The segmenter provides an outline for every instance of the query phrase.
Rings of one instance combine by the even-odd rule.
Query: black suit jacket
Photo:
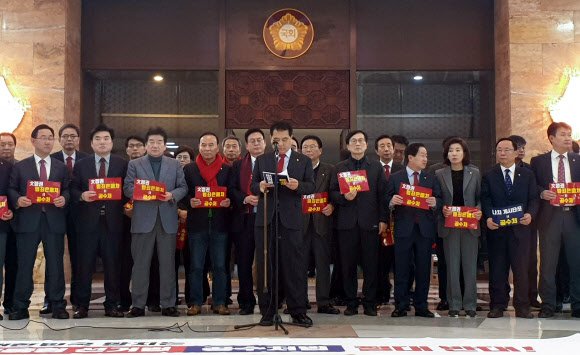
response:
[[[80,232],[92,232],[97,228],[100,217],[100,211],[104,204],[106,212],[105,219],[110,231],[121,233],[123,224],[123,207],[127,199],[123,196],[122,200],[108,201],[97,201],[89,202],[81,201],[81,197],[82,193],[89,190],[89,179],[96,179],[98,176],[94,155],[90,155],[85,159],[77,161],[73,170],[73,177],[70,190],[71,198],[70,208],[77,209],[79,218],[83,222],[78,224]],[[109,161],[108,178],[121,178],[121,188],[126,175],[128,162],[117,156],[111,155]]]
[[[499,164],[497,164],[482,176],[481,198],[482,210],[485,220],[492,217],[491,209],[494,208],[508,207],[513,205],[522,204],[524,209],[524,213],[529,213],[535,220],[539,207],[539,196],[537,192],[536,180],[532,171],[526,168],[516,167],[511,196],[508,193],[503,172]],[[493,235],[502,235],[512,227],[516,237],[530,237],[529,226],[519,225],[512,226],[510,227],[501,227],[496,230],[488,230]]]
[[[208,218],[209,208],[191,208],[190,199],[195,197],[195,191],[198,186],[208,186],[206,182],[201,175],[200,170],[196,162],[192,162],[184,167],[185,178],[188,188],[188,193],[185,197],[185,202],[188,210],[187,219],[187,232],[208,232]],[[212,230],[220,232],[227,232],[229,221],[229,208],[212,208]],[[231,167],[223,162],[221,169],[216,177],[219,186],[227,187],[227,197],[231,199]]]
[[[391,169],[390,174],[392,174],[405,168],[406,167],[402,164],[393,162],[392,165]],[[384,171],[386,171],[386,169],[384,165],[383,166]]]
[[[0,159],[0,196],[7,196],[8,186],[11,172],[12,168],[12,164],[5,160]],[[4,221],[0,219],[0,233],[7,233],[10,229],[10,221]],[[13,210],[10,203],[7,203],[9,208]]]
[[[387,209],[385,207],[384,200],[387,188],[387,181],[384,167],[377,161],[372,161],[367,156],[360,170],[366,170],[369,187],[369,191],[359,192],[354,200],[348,201],[340,191],[338,177],[338,173],[356,170],[354,163],[350,158],[340,162],[336,166],[336,171],[331,180],[330,187],[330,199],[336,209],[334,213],[334,224],[336,229],[341,230],[346,230],[355,228],[358,222],[359,227],[364,230],[371,230],[378,229],[379,222],[388,223]]]
[[[303,214],[303,230],[306,234],[310,221],[313,225],[314,231],[319,235],[324,237],[330,234],[332,226],[333,215],[327,216],[321,213]],[[330,182],[333,176],[336,175],[336,168],[331,164],[319,162],[319,164],[317,177],[315,183],[315,189],[313,193],[329,192]]]
[[[437,217],[441,210],[442,206],[442,197],[439,183],[435,175],[426,170],[422,170],[419,175],[419,186],[432,189],[432,196],[436,198],[436,206],[427,210],[404,206],[403,205],[395,206],[393,210],[394,226],[394,234],[396,238],[406,238],[411,237],[416,217],[418,218],[419,229],[423,237],[435,240],[437,231]],[[406,168],[391,175],[388,182],[387,197],[384,205],[388,207],[393,196],[399,193],[401,183],[410,184]]]
[[[539,197],[542,191],[549,190],[549,185],[554,182],[553,178],[551,156],[551,150],[550,152],[542,154],[531,159],[531,169],[535,175],[537,186],[537,196]],[[551,205],[549,201],[540,198],[540,212],[537,219],[539,228],[543,228],[549,225],[552,218],[553,211],[555,207]],[[568,159],[572,181],[570,182],[580,182],[580,155],[573,153],[568,153]],[[580,223],[580,210],[577,206],[573,206],[577,218]]]
[[[64,162],[64,157],[62,149],[61,151],[56,152],[51,154],[50,157],[58,160],[66,164],[65,160]],[[75,165],[82,159],[88,156],[89,154],[83,152],[77,151],[76,152],[76,156]]]
[[[15,208],[15,218],[12,225],[17,233],[28,233],[37,232],[42,215],[42,208],[45,207],[47,217],[48,217],[50,229],[52,233],[62,234],[66,233],[66,207],[58,208],[52,204],[32,204],[31,206],[23,208]],[[17,206],[18,199],[22,196],[26,196],[28,183],[28,180],[40,181],[34,155],[19,162],[14,165],[11,173],[9,185],[8,196],[9,201],[12,206]],[[51,159],[51,167],[48,181],[61,182],[61,197],[63,195],[68,205],[70,199],[69,192],[69,175],[67,166],[63,163],[55,159]]]
[[[315,185],[313,178],[313,168],[311,159],[300,153],[292,152],[289,159],[287,170],[290,178],[294,178],[300,182],[297,190],[291,190],[284,186],[279,186],[278,192],[280,220],[284,227],[293,230],[302,230],[302,195],[314,193]],[[252,176],[251,191],[254,195],[260,196],[255,223],[256,227],[264,227],[264,196],[260,191],[260,183],[263,179],[263,172],[270,172],[275,173],[277,169],[274,152],[270,152],[259,156],[256,160]],[[271,187],[267,197],[267,224],[272,222],[274,211],[274,204],[273,199],[274,189]]]
[[[246,188],[241,186],[241,169],[244,159],[234,161],[232,165],[232,177],[231,181],[232,187],[230,196],[234,207],[232,211],[231,218],[230,228],[232,232],[239,232],[243,227],[243,215],[246,209],[253,211],[253,207],[249,205],[244,205],[243,200],[247,197]]]

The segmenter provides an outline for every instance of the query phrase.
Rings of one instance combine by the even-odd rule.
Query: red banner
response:
[[[179,223],[178,229],[176,237],[176,249],[179,250],[183,250],[184,247],[186,243],[187,238],[186,223]]]
[[[342,172],[338,173],[338,177],[341,194],[345,194],[351,191],[355,190],[359,192],[365,191],[369,191],[369,187],[366,170],[360,170],[354,171]]]
[[[303,213],[321,213],[324,208],[328,205],[328,192],[323,192],[321,193],[317,193],[309,195],[303,195],[302,202],[302,209]]]
[[[134,187],[133,200],[149,201],[154,200],[159,200],[163,197],[160,195],[165,194],[166,189],[166,185],[162,183],[152,180],[136,179]]]
[[[394,218],[392,212],[390,214],[390,221],[391,222],[387,223],[387,231],[381,234],[382,244],[384,246],[391,246],[395,244],[394,235]]]
[[[453,214],[445,219],[445,227],[451,228],[472,229],[476,230],[479,226],[479,221],[475,218],[474,213],[480,210],[476,207],[454,206],[445,206],[445,208],[450,208]]]
[[[89,191],[93,191],[97,193],[97,196],[92,200],[121,200],[122,196],[122,183],[121,178],[100,178],[98,179],[89,179]]]
[[[49,204],[54,204],[54,199],[60,197],[61,184],[60,182],[46,181],[36,181],[28,180],[27,193],[26,197],[31,200],[32,203]]]
[[[7,213],[9,209],[8,210],[7,196],[0,196],[0,216],[2,216],[6,213]]]
[[[432,189],[427,188],[419,186],[410,185],[410,184],[401,183],[399,191],[399,195],[403,197],[403,205],[409,207],[418,208],[428,210],[429,207],[426,201],[427,198],[432,196]]]
[[[557,197],[549,201],[551,205],[568,205],[572,204],[576,205],[580,204],[580,183],[570,182],[572,183],[550,183],[550,190],[556,193]]]
[[[218,208],[223,207],[219,204],[227,198],[227,187],[216,186],[214,187],[207,187],[197,186],[196,189],[195,198],[200,200],[203,202],[196,208]]]

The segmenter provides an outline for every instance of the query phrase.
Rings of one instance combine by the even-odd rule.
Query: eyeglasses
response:
[[[364,138],[361,138],[357,139],[351,139],[349,142],[349,144],[353,144],[353,145],[358,143],[362,145],[362,144],[366,143],[366,140]]]
[[[180,154],[176,156],[176,159],[179,160],[190,160],[189,154],[183,154],[185,155]]]
[[[128,148],[132,149],[137,148],[142,148],[144,145],[142,143],[138,143],[136,144],[130,144],[129,143]]]
[[[52,136],[42,136],[35,139],[38,139],[36,140],[47,141],[53,141],[56,139]]]
[[[80,136],[72,134],[68,134],[66,135],[62,135],[61,138],[62,139],[66,140],[71,139],[73,140],[79,137]]]
[[[498,149],[495,151],[499,154],[508,153],[512,151],[514,151],[514,149]]]

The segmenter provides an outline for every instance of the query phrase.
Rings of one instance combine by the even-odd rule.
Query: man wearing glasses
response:
[[[67,166],[69,177],[69,183],[72,178],[73,169],[76,162],[88,155],[77,150],[80,142],[80,128],[72,123],[69,123],[62,126],[59,130],[59,140],[62,150],[51,154],[51,157],[62,162]],[[74,209],[67,209],[67,229],[66,233],[71,267],[71,291],[70,300],[73,306],[76,307],[77,281],[77,228],[76,224],[78,220],[78,212]],[[45,298],[45,303],[39,314],[49,314],[53,311]]]

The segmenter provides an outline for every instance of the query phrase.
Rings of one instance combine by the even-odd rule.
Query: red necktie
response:
[[[564,159],[564,155],[559,155],[560,160],[558,166],[558,182],[564,183],[566,182],[565,175]]]
[[[277,173],[281,173],[282,172],[284,168],[284,164],[286,155],[284,154],[280,154],[279,156],[279,160],[277,164]]]
[[[69,156],[69,157],[66,158],[66,162],[69,173],[69,177],[72,177],[73,171],[73,166],[72,162],[73,158]]]
[[[105,158],[101,158],[100,161],[99,176],[97,177],[102,178],[106,178],[106,169],[105,162],[106,162]]]
[[[385,165],[384,168],[385,166],[385,173],[387,180],[390,178],[390,169],[389,165]]]
[[[42,181],[46,181],[48,180],[47,176],[47,172],[45,164],[46,163],[44,159],[40,160],[40,180]]]

